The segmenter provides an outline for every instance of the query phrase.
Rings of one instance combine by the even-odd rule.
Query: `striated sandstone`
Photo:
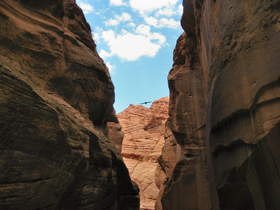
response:
[[[7,210],[36,210],[40,209],[53,210],[139,210],[139,201],[137,187],[131,182],[127,169],[113,143],[106,136],[110,137],[115,131],[106,125],[110,123],[118,124],[112,106],[114,99],[114,88],[109,75],[107,67],[97,53],[90,29],[80,9],[73,0],[47,0],[41,1],[19,0],[0,0],[0,154],[0,209]],[[115,142],[121,142],[121,133],[119,138]]]
[[[122,155],[127,166],[132,180],[138,184],[140,191],[140,207],[144,210],[154,210],[155,203],[159,190],[159,186],[165,177],[161,179],[157,176],[162,173],[159,166],[159,158],[161,154],[162,147],[164,143],[165,124],[168,114],[168,104],[169,98],[165,97],[158,100],[154,101],[150,108],[139,105],[131,105],[124,111],[118,114],[118,118],[122,127],[122,131],[124,132],[124,138],[122,148]]]
[[[174,64],[169,76],[170,97],[169,116],[167,126],[169,131],[167,135],[161,158],[163,167],[166,166],[165,175],[168,181],[162,186],[156,209],[173,210],[184,210],[188,209],[197,210],[278,210],[280,205],[279,151],[280,123],[280,72],[279,68],[280,42],[280,1],[250,0],[246,1],[228,0],[223,1],[191,0],[183,0],[184,11],[181,23],[185,32],[179,37],[174,53]]]

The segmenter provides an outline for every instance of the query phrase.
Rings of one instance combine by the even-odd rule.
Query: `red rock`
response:
[[[130,173],[132,180],[136,182],[140,189],[140,208],[150,210],[154,209],[155,201],[157,197],[159,190],[156,182],[159,164],[158,159],[161,154],[162,147],[164,142],[165,125],[168,114],[167,115],[168,107],[168,97],[154,101],[150,109],[140,105],[131,105],[125,110],[118,115],[118,118],[122,127],[122,131],[124,132],[124,138],[122,148],[122,155]],[[161,180],[158,181],[161,185]]]
[[[280,154],[279,146],[280,126],[280,77],[279,64],[280,44],[279,25],[280,15],[279,10],[280,0],[268,1],[228,1],[184,0],[184,12],[181,23],[185,32],[178,40],[174,53],[174,64],[169,76],[170,98],[168,132],[161,158],[161,165],[166,166],[165,175],[168,180],[162,187],[157,204],[157,209],[172,210],[237,210],[278,209],[280,205],[280,180],[279,176]]]
[[[0,157],[0,210],[15,210],[13,209],[30,210],[42,209],[51,210],[55,209],[66,210],[106,209],[115,210],[134,210],[139,209],[139,201],[137,189],[131,181],[127,169],[113,143],[105,135],[110,137],[113,131],[105,125],[112,123],[118,124],[113,110],[114,88],[106,66],[97,53],[90,29],[80,8],[76,5],[74,0],[47,0],[41,1],[19,0],[0,0]]]

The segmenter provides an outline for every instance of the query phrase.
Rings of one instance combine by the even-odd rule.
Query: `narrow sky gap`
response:
[[[93,37],[97,44],[97,48],[100,55],[103,58],[110,70],[112,79],[114,83],[116,96],[115,107],[117,113],[123,110],[130,104],[139,104],[143,102],[150,101],[169,95],[167,80],[167,76],[172,64],[172,56],[176,41],[179,36],[182,32],[180,25],[180,20],[182,12],[181,0],[85,0],[77,0],[78,5],[81,7],[92,29]]]

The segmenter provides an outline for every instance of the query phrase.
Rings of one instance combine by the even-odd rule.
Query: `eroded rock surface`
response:
[[[139,204],[137,188],[131,182],[127,169],[114,145],[106,136],[110,136],[110,128],[105,126],[109,123],[117,123],[112,106],[114,99],[114,89],[106,66],[97,53],[90,29],[80,9],[73,0],[47,0],[41,1],[19,0],[0,0],[0,154],[0,209],[11,210],[36,210],[40,209],[53,210],[137,210]]]
[[[174,65],[169,75],[170,99],[168,126],[168,131],[161,159],[163,168],[166,165],[165,175],[169,181],[163,185],[157,204],[157,209],[171,210],[184,210],[188,209],[197,210],[275,210],[280,208],[280,179],[279,175],[280,157],[279,141],[280,135],[280,59],[280,1],[250,0],[246,1],[228,0],[184,0],[184,12],[181,23],[185,32],[178,40],[174,55]]]
[[[136,182],[140,189],[140,207],[144,210],[154,210],[155,203],[159,190],[159,186],[163,180],[158,177],[162,172],[159,169],[159,160],[164,142],[165,126],[166,120],[168,116],[168,106],[169,98],[165,97],[155,101],[149,108],[139,105],[131,105],[124,111],[118,114],[118,118],[122,127],[124,134],[124,138],[122,148],[122,155],[127,166],[132,180]]]

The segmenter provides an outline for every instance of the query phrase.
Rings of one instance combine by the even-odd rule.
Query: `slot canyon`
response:
[[[168,76],[170,95],[154,101],[150,107],[131,105],[118,114],[114,109],[115,92],[109,69],[98,53],[91,29],[81,9],[74,0],[0,0],[0,210],[280,210],[280,0],[182,0],[183,12],[181,23],[184,33],[178,38],[173,55],[173,65]]]

